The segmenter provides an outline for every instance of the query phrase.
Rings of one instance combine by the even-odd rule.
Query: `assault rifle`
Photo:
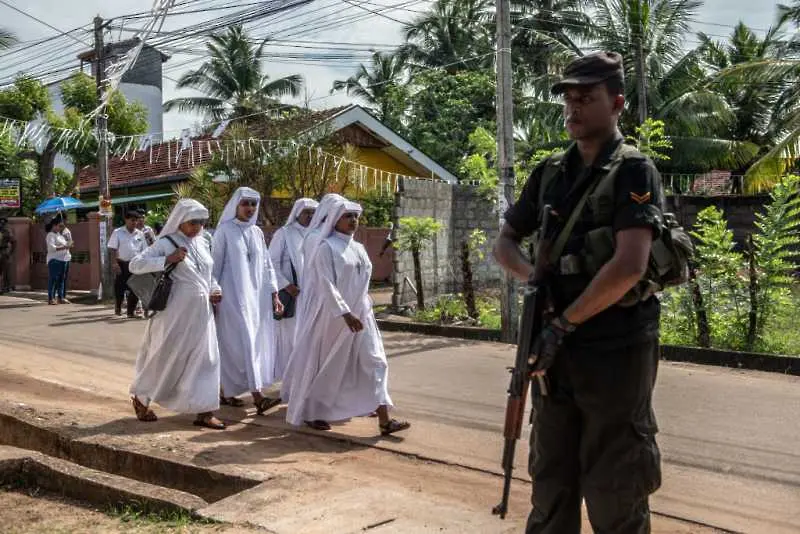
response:
[[[534,272],[525,289],[521,321],[519,330],[515,366],[509,369],[511,375],[506,408],[504,431],[505,442],[502,461],[504,473],[504,483],[501,503],[493,508],[492,513],[504,519],[507,511],[516,445],[516,441],[520,438],[530,380],[530,370],[535,363],[537,356],[532,353],[532,344],[543,328],[544,314],[547,306],[546,293],[543,284],[548,267],[548,257],[550,246],[549,232],[550,206],[545,204],[535,257]],[[537,380],[540,393],[545,396],[548,394],[546,376],[538,376]]]

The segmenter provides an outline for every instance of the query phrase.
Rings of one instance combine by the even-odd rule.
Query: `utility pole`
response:
[[[496,44],[497,48],[496,57],[497,72],[496,95],[497,117],[498,201],[500,227],[503,223],[502,216],[514,200],[515,179],[514,173],[513,106],[512,83],[510,0],[496,0],[496,13],[497,27]],[[511,275],[504,273],[502,278],[501,297],[501,318],[502,340],[509,343],[515,343],[517,339],[518,323],[519,319],[517,294],[515,281]]]
[[[107,299],[113,297],[113,276],[107,244],[112,218],[108,213],[106,206],[110,209],[111,196],[108,175],[107,110],[103,107],[96,115],[96,130],[98,142],[97,163],[97,168],[99,180],[99,207],[101,215],[99,219],[100,249],[101,290],[98,291],[98,299],[102,298]],[[96,16],[94,21],[95,69],[95,75],[98,103],[103,102],[105,94],[105,49],[103,31],[105,26],[102,17]]]
[[[638,119],[640,125],[644,123],[648,117],[647,106],[647,90],[646,69],[645,56],[643,44],[644,38],[644,24],[640,17],[637,42],[637,52],[636,65],[638,85]]]

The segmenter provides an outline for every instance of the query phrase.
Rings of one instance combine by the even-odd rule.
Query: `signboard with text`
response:
[[[20,183],[19,179],[0,179],[0,209],[16,209],[20,208]]]

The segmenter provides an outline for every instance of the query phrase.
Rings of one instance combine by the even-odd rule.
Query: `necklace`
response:
[[[238,224],[234,224],[238,228],[242,235],[243,240],[244,240],[247,252],[246,255],[248,263],[252,263],[252,252],[251,248],[250,241],[246,233],[246,229],[249,229],[249,226],[244,228]]]

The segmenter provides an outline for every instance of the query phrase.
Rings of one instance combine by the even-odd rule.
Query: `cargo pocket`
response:
[[[661,487],[661,461],[660,452],[655,439],[658,428],[653,417],[651,416],[643,420],[633,422],[631,426],[635,442],[634,452],[635,464],[634,476],[637,493],[641,496],[650,495]]]

